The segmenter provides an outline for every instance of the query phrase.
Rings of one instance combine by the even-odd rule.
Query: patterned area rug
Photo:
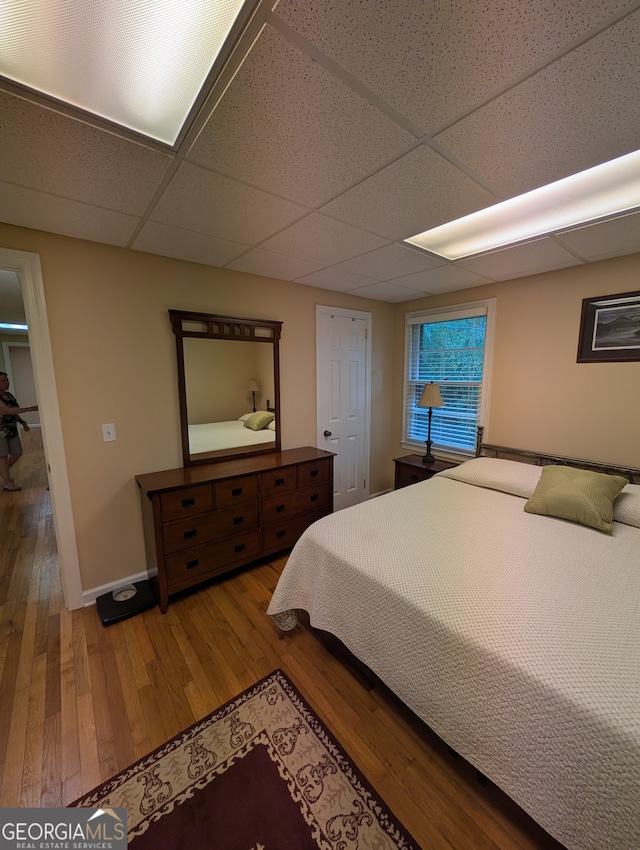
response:
[[[137,850],[167,850],[202,847],[217,850],[420,850],[417,844],[389,810],[284,674],[278,669],[246,691],[96,789],[74,802],[72,806],[127,808],[129,846]]]

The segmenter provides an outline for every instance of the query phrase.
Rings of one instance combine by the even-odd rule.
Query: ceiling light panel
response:
[[[521,243],[543,235],[561,232],[575,226],[615,216],[640,206],[640,150],[618,158],[416,235],[404,240],[448,260],[457,260],[506,246]]]
[[[9,80],[169,145],[174,144],[244,4],[241,0],[57,0],[3,0],[0,4],[0,74]]]

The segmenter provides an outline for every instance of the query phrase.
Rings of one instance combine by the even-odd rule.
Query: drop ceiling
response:
[[[407,0],[282,0],[261,6],[260,27],[236,45],[223,76],[176,147],[168,147],[107,126],[0,80],[0,220],[11,224],[391,302],[481,285],[640,251],[640,212],[465,260],[449,263],[402,243],[406,237],[640,148],[640,0],[563,0],[422,2]]]

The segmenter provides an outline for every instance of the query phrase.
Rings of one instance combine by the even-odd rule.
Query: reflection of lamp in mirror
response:
[[[432,447],[431,433],[432,407],[443,407],[444,403],[442,399],[439,386],[431,382],[425,385],[423,392],[417,404],[418,407],[428,408],[428,434],[426,444],[426,452],[422,459],[424,463],[432,463],[436,460],[431,453],[431,445]]]
[[[249,382],[249,390],[252,396],[253,412],[256,412],[256,405],[255,400],[256,392],[260,392],[260,389],[255,379],[256,378],[251,378]]]

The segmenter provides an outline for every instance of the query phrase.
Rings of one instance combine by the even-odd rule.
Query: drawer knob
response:
[[[284,504],[280,504],[275,507],[276,512],[282,512],[285,510],[285,506]]]
[[[419,480],[419,476],[417,474],[413,473],[411,474],[411,478],[413,481],[417,481]]]
[[[244,523],[244,516],[233,517],[233,524],[235,525],[239,525]]]
[[[319,498],[319,494],[315,493],[311,495],[311,501],[314,502],[318,500]]]
[[[242,495],[243,491],[243,487],[239,487],[237,488],[233,488],[231,492],[233,496],[237,496]]]
[[[310,477],[317,477],[319,473],[319,471],[318,469],[314,469],[310,471]]]
[[[195,498],[187,498],[182,500],[182,507],[187,508],[187,507],[191,507],[195,505]]]
[[[276,532],[276,536],[277,538],[281,538],[285,536],[286,532],[285,530],[280,530]]]
[[[239,544],[234,547],[234,552],[239,553],[245,550],[246,546],[244,543],[243,544]]]
[[[196,568],[199,564],[199,559],[193,559],[195,560],[188,561],[186,565],[187,569],[191,569]]]
[[[197,536],[197,530],[195,529],[191,529],[189,530],[184,532],[184,539],[189,539],[193,538]]]
[[[285,479],[283,478],[279,478],[275,480],[275,485],[278,486],[283,486],[285,483]]]

